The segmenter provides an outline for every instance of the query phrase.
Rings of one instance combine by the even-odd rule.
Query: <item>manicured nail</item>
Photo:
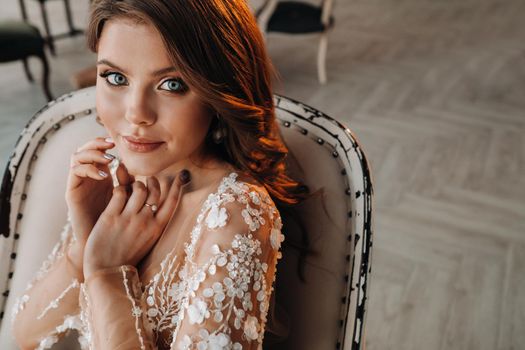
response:
[[[104,153],[103,157],[109,160],[112,160],[116,157],[108,153]]]
[[[105,172],[101,170],[98,171],[99,175],[105,178],[109,175]]]
[[[114,143],[114,140],[110,137],[107,138],[106,137],[104,141],[108,143]]]
[[[180,179],[184,185],[185,184],[187,183],[191,180],[191,176],[189,171],[185,169],[180,172]]]

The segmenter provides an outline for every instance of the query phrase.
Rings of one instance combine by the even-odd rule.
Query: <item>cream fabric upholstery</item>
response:
[[[281,96],[275,96],[278,117],[283,137],[296,161],[291,163],[294,171],[313,191],[324,187],[324,209],[321,201],[309,201],[300,208],[300,215],[308,230],[311,247],[318,255],[308,257],[305,267],[306,284],[300,281],[297,274],[298,255],[295,250],[284,248],[283,257],[278,266],[276,291],[278,302],[289,316],[291,329],[288,340],[274,349],[326,350],[331,349],[362,349],[372,244],[372,183],[366,158],[357,140],[350,130],[317,110]],[[0,322],[0,344],[2,349],[16,349],[11,334],[10,313],[15,299],[24,289],[57,240],[66,218],[64,195],[70,154],[80,145],[93,137],[105,135],[103,128],[95,122],[95,88],[91,87],[63,96],[49,104],[36,114],[23,131],[5,173],[0,198],[0,224],[0,290],[3,294],[1,308],[3,316]],[[52,349],[79,349],[74,333],[66,339]],[[301,238],[291,223],[286,242],[300,242]]]

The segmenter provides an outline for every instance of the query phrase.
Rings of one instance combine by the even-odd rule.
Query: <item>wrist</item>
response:
[[[121,267],[125,265],[106,266],[94,264],[85,263],[83,271],[85,281],[86,280],[91,279],[95,276],[100,275],[105,275],[114,273],[120,271]],[[129,265],[128,268],[136,268],[133,266]]]
[[[84,249],[83,245],[80,244],[76,242],[72,244],[71,244],[68,249],[66,253],[68,259],[74,266],[74,268],[80,272],[83,272],[83,255]]]
[[[85,279],[88,279],[92,274],[98,270],[102,269],[97,267],[90,264],[84,264],[83,267],[83,272]]]

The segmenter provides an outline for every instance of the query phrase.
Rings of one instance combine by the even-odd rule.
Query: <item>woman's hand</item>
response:
[[[168,188],[167,195],[161,194],[161,188],[158,180],[154,177],[148,177],[147,182],[147,188],[142,182],[137,181],[132,184],[132,190],[130,196],[124,186],[119,186],[114,188],[112,197],[108,205],[99,218],[89,236],[85,249],[83,267],[86,280],[94,271],[124,265],[131,265],[136,266],[151,249],[163,232],[179,202],[183,186],[189,182],[189,172],[184,169]],[[164,198],[163,203],[159,201]]]
[[[109,172],[108,165],[114,157],[105,152],[114,147],[114,143],[104,138],[98,138],[88,142],[79,148],[71,157],[66,193],[66,200],[73,230],[76,240],[70,251],[70,257],[78,267],[82,267],[84,247],[90,233],[98,218],[110,201],[113,186]],[[121,183],[126,184],[133,180],[126,170],[119,168],[117,174]]]

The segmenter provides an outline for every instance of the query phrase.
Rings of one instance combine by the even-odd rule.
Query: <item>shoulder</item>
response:
[[[239,224],[235,221],[242,218],[247,227],[251,231],[255,231],[262,225],[266,224],[267,219],[274,221],[279,218],[279,213],[272,199],[264,186],[251,178],[241,177],[236,172],[232,172],[229,176],[226,176],[220,184],[216,193],[210,194],[204,205],[201,220],[203,220],[207,229],[213,229],[222,227],[228,224]]]
[[[222,246],[235,244],[241,240],[251,239],[264,250],[266,248],[277,252],[284,238],[281,232],[282,225],[280,215],[271,197],[265,187],[253,179],[243,174],[233,172],[229,175],[224,177],[216,192],[209,195],[197,220],[202,229],[200,240],[201,246],[205,246],[218,244]]]

